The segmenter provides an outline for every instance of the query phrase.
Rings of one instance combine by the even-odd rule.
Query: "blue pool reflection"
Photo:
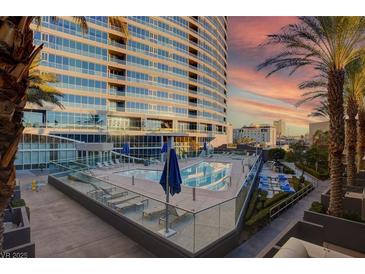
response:
[[[228,163],[214,162],[201,162],[188,167],[181,170],[181,174],[184,185],[188,187],[193,187],[207,189],[214,191],[218,191],[225,190],[230,178],[232,164]],[[133,176],[137,179],[142,179],[154,181],[159,182],[162,172],[157,170],[139,169],[134,169],[132,170],[124,171],[116,173],[122,176],[132,177]]]

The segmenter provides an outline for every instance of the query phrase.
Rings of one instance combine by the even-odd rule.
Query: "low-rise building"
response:
[[[264,124],[265,125],[256,125],[252,124],[249,126],[242,126],[244,127],[238,129],[234,129],[234,141],[236,142],[240,140],[241,139],[252,140],[253,143],[259,144],[263,147],[276,147],[276,128],[272,126]]]
[[[273,125],[276,129],[276,136],[279,137],[286,136],[286,124],[284,120],[278,120],[273,122]]]

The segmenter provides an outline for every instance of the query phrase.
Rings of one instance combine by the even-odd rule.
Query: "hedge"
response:
[[[261,210],[256,214],[254,215],[248,220],[247,220],[245,224],[248,226],[256,225],[260,225],[266,223],[268,220],[269,216],[270,208],[265,208]]]
[[[314,169],[310,167],[304,165],[300,163],[295,163],[295,165],[296,167],[301,169],[320,180],[325,180],[329,178],[329,174],[328,171],[320,172],[318,172]]]
[[[255,189],[252,195],[247,211],[245,216],[245,220],[248,220],[252,215],[255,209],[256,202],[258,197],[259,189]]]
[[[311,211],[318,213],[325,213],[324,210],[324,208],[321,202],[315,201],[310,205],[312,206],[308,209]]]
[[[272,197],[266,200],[264,204],[264,208],[270,207],[270,206],[287,197],[291,193],[285,192],[280,192],[278,193],[277,193]]]

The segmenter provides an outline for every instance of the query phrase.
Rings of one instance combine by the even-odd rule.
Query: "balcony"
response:
[[[111,73],[109,74],[109,78],[113,79],[122,80],[120,81],[125,81],[125,76],[117,74]]]
[[[125,49],[126,47],[126,45],[115,40],[110,40],[109,39],[108,44],[116,47]]]
[[[120,65],[125,65],[126,63],[127,62],[123,59],[118,58],[114,57],[109,57],[109,61],[115,63],[122,64]]]

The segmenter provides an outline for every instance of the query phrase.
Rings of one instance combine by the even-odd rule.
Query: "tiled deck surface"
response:
[[[186,160],[179,161],[180,168],[184,168],[200,162],[205,161],[232,163],[231,175],[232,179],[231,184],[226,190],[220,191],[214,191],[196,188],[196,198],[193,202],[193,189],[182,185],[182,192],[170,198],[170,204],[174,205],[189,211],[196,211],[204,209],[232,198],[236,195],[238,190],[248,173],[248,162],[253,163],[255,158],[252,156],[244,156],[244,166],[245,164],[244,173],[242,166],[242,156],[233,157],[217,156],[219,157],[210,158]],[[161,186],[156,182],[140,179],[135,179],[133,186],[131,177],[126,177],[116,174],[120,171],[138,169],[163,170],[163,164],[158,165],[156,164],[146,167],[140,164],[136,165],[130,164],[123,168],[99,169],[95,169],[91,171],[96,177],[99,177],[113,184],[124,188],[128,190],[142,194],[160,201],[165,201],[165,194]]]
[[[47,184],[40,189],[39,192],[32,192],[29,187],[32,180],[47,180],[47,176],[37,176],[30,172],[19,171],[16,178],[20,180],[22,192],[22,196],[30,208],[31,238],[35,243],[36,253],[36,257],[112,257],[153,257],[153,255],[141,246],[111,226],[52,186]]]

